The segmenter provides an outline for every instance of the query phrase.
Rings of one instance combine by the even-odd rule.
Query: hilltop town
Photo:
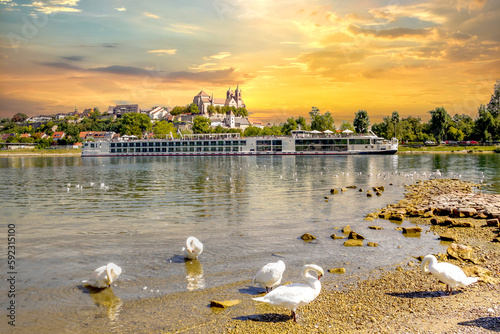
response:
[[[15,114],[12,119],[3,119],[0,124],[0,143],[9,144],[9,148],[15,148],[36,146],[41,148],[56,145],[71,145],[78,147],[83,141],[94,140],[107,140],[120,137],[122,135],[137,135],[148,138],[155,137],[176,136],[180,133],[200,132],[204,128],[212,128],[219,132],[242,132],[250,126],[262,128],[262,124],[258,122],[251,124],[248,118],[248,112],[242,98],[242,90],[237,86],[235,90],[228,89],[224,98],[217,98],[202,91],[195,95],[191,104],[173,107],[155,106],[148,109],[143,109],[137,104],[118,104],[110,107],[102,113],[97,107],[85,109],[81,112],[75,107],[74,111],[66,113],[58,113],[54,115],[38,115],[29,117],[23,114]]]

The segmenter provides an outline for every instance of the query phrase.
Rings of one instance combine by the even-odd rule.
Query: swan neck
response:
[[[106,267],[106,270],[108,281],[109,286],[112,282],[113,281],[112,270],[111,266],[108,264]]]

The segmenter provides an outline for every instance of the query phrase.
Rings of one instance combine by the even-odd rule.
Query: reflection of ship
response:
[[[198,259],[188,260],[185,262],[186,276],[187,282],[188,280],[187,289],[190,291],[199,289],[203,289],[205,286],[205,281],[203,275],[203,271],[202,266]]]
[[[107,316],[111,321],[117,320],[122,304],[122,302],[120,298],[116,296],[111,288],[101,289],[90,288],[90,295],[93,301],[97,306],[105,308]]]
[[[334,135],[330,132],[294,130],[291,136],[277,136],[240,138],[240,133],[212,134],[201,134],[185,135],[181,138],[160,139],[118,140],[91,142],[85,142],[82,151],[82,157],[113,156],[179,156],[220,155],[339,155],[362,154],[396,154],[398,149],[398,140],[394,138],[389,140],[379,137],[372,133],[368,134],[352,134],[344,133],[340,135]]]

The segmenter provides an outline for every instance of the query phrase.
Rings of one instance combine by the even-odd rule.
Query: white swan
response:
[[[307,282],[307,284],[296,283],[280,286],[265,295],[261,297],[253,298],[254,300],[268,303],[272,305],[286,307],[292,311],[291,316],[295,322],[297,322],[296,315],[296,309],[299,307],[304,306],[310,303],[319,295],[321,288],[320,278],[325,274],[322,268],[313,264],[307,264],[302,269],[302,276]],[[316,272],[318,276],[317,278],[310,274],[309,273],[310,269]]]
[[[273,287],[278,286],[281,282],[283,273],[285,270],[285,263],[281,260],[277,260],[279,261],[273,263],[269,263],[260,268],[253,279],[252,283],[261,285],[261,286],[266,288],[266,293],[273,289]]]
[[[92,286],[96,288],[105,288],[110,286],[112,282],[118,278],[122,271],[120,267],[113,263],[108,263],[107,265],[99,267],[93,272],[88,280],[81,281],[83,284],[87,284]]]
[[[451,295],[452,293],[452,288],[459,287],[465,287],[478,281],[478,277],[467,277],[465,273],[458,267],[450,263],[444,262],[438,263],[436,257],[432,255],[428,255],[423,258],[421,265],[421,269],[424,274],[431,274],[447,285],[446,291]]]
[[[192,236],[187,238],[186,243],[186,247],[183,247],[182,250],[184,253],[185,258],[190,259],[192,259],[191,260],[196,258],[202,253],[203,249],[203,244],[195,237]]]

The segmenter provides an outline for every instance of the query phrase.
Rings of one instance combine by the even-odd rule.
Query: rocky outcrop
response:
[[[307,241],[315,240],[317,238],[312,235],[308,233],[306,233],[302,235],[301,238],[302,240]]]

